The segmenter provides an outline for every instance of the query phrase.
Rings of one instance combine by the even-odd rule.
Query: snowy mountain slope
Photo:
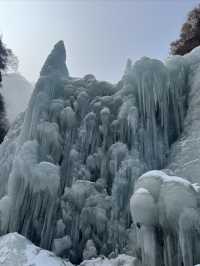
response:
[[[200,73],[200,48],[184,57],[178,56],[168,59],[165,63],[145,57],[139,60],[133,66],[129,60],[121,81],[116,85],[97,80],[91,73],[82,78],[74,78],[70,76],[65,63],[66,55],[64,44],[61,40],[55,46],[45,63],[32,95],[24,117],[20,117],[13,125],[0,148],[0,177],[3,185],[1,191],[0,208],[1,234],[18,231],[38,246],[52,250],[59,256],[68,258],[74,264],[79,264],[84,260],[101,255],[112,257],[122,253],[128,254],[143,260],[144,256],[143,251],[149,252],[148,244],[152,237],[158,237],[158,242],[161,247],[166,240],[169,250],[175,243],[179,243],[179,223],[179,217],[174,230],[170,227],[167,231],[164,225],[173,225],[173,207],[166,218],[167,224],[153,223],[153,228],[157,233],[149,234],[144,227],[144,239],[138,238],[138,229],[143,231],[143,224],[137,223],[137,208],[135,208],[131,219],[129,200],[140,182],[139,177],[147,170],[168,168],[168,180],[174,171],[184,177],[188,177],[193,182],[199,182],[198,170],[200,165],[196,164],[196,168],[189,166],[200,159],[199,152],[194,149],[195,143],[198,148],[199,126],[198,105],[200,85],[197,78]],[[155,207],[159,198],[163,195],[160,191],[167,189],[160,174],[156,177],[149,177],[142,185],[142,198],[144,189],[151,191],[145,209],[160,209]],[[181,256],[179,262],[183,263],[185,254],[191,254],[186,243],[175,251],[175,262],[165,262],[169,257],[170,251],[155,262],[155,255],[148,253],[150,266],[177,266],[176,260],[177,254]],[[185,192],[184,179],[175,178],[180,181],[178,198],[174,197],[174,208],[180,205],[181,196],[187,194],[195,213],[199,210],[199,194],[190,183],[188,190],[192,187],[193,194]],[[187,243],[200,244],[199,232],[195,229],[196,237]],[[200,261],[195,253],[190,259],[190,266]],[[163,235],[162,231],[175,233],[174,239]],[[183,216],[188,222],[188,211],[185,207]],[[187,145],[189,137],[193,136],[193,145]],[[170,182],[166,185],[172,186]]]
[[[33,88],[32,86],[24,77],[17,73],[11,73],[3,76],[2,87],[0,90],[1,91],[5,101],[6,107],[6,111],[9,122],[13,122],[19,113],[24,112],[27,107]]]

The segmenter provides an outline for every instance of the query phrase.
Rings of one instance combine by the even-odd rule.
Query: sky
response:
[[[71,76],[77,77],[81,77],[86,74],[91,73],[95,75],[97,79],[115,82],[121,79],[128,58],[132,59],[133,62],[143,56],[147,56],[164,60],[169,54],[170,43],[178,38],[182,24],[185,22],[188,12],[196,6],[200,1],[190,0],[98,0],[59,0],[28,0],[24,1],[12,0],[0,0],[0,33],[2,34],[4,43],[15,53],[19,60],[19,70],[29,81],[33,82],[37,81],[41,67],[56,42],[60,40],[64,40],[66,46],[67,58],[67,66]]]

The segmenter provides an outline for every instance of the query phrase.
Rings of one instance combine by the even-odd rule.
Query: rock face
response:
[[[7,117],[10,123],[14,122],[14,121],[19,113],[24,112],[28,105],[29,99],[30,99],[33,88],[32,86],[24,77],[17,73],[9,73],[11,74],[7,74],[2,77],[2,86],[0,89],[4,99],[5,103]]]
[[[59,41],[54,47],[54,48],[46,60],[43,67],[42,68],[40,74],[41,76],[52,75],[56,75],[54,74],[65,76],[69,76],[68,70],[66,66],[66,53],[63,41]]]
[[[198,169],[199,152],[194,150],[195,142],[198,146],[199,127],[198,104],[200,84],[198,78],[200,71],[200,48],[185,56],[172,57],[165,62],[144,57],[132,65],[130,59],[121,80],[116,86],[104,81],[99,81],[91,74],[79,79],[70,77],[65,65],[66,55],[63,42],[58,42],[45,63],[25,113],[16,120],[0,148],[0,180],[1,184],[0,195],[0,234],[17,231],[41,247],[52,250],[57,254],[70,260],[73,264],[80,264],[83,259],[103,255],[111,257],[124,253],[140,258],[145,266],[146,256],[140,251],[147,250],[150,254],[151,266],[157,266],[154,254],[155,250],[159,250],[159,256],[164,256],[161,248],[146,249],[150,242],[161,245],[167,240],[168,255],[158,260],[164,266],[176,266],[186,261],[184,256],[191,253],[185,246],[185,234],[179,234],[179,230],[170,223],[162,224],[157,213],[157,202],[164,183],[162,177],[152,178],[148,188],[141,186],[139,195],[145,202],[144,206],[134,205],[131,219],[129,202],[134,190],[137,197],[138,177],[148,170],[168,168],[168,180],[172,171],[194,182],[199,182]],[[178,261],[166,261],[171,254],[170,249],[175,245],[160,233],[168,231],[175,233],[184,240],[175,242],[182,244],[181,251],[185,249]],[[189,196],[189,207],[186,203],[183,216],[188,221],[188,207],[199,214],[199,196],[195,194],[194,199]],[[146,221],[151,230],[145,227],[142,242],[138,242],[138,230]],[[160,231],[159,241],[154,241],[154,230]],[[198,256],[194,255],[187,266],[191,266],[191,261],[199,263]],[[134,215],[141,209],[151,216]],[[199,246],[198,237],[188,243]],[[178,217],[176,225],[181,227],[183,218]],[[180,185],[179,195],[185,195],[184,187]],[[153,192],[145,198],[146,189]],[[186,190],[194,187],[189,183]],[[198,185],[194,186],[198,191]],[[174,205],[178,204],[174,199]]]

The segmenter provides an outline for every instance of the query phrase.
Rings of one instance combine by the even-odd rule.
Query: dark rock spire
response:
[[[62,40],[55,44],[55,45],[53,49],[47,58],[41,70],[40,74],[41,76],[54,75],[58,75],[64,77],[69,77],[69,73],[67,68],[66,65],[66,52],[64,43]]]

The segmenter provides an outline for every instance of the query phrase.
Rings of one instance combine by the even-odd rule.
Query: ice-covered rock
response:
[[[198,252],[200,240],[200,232],[199,228],[200,222],[199,203],[198,199],[199,197],[198,193],[194,188],[191,183],[184,179],[178,177],[170,176],[160,171],[150,171],[140,177],[137,182],[135,187],[135,191],[130,201],[130,207],[133,220],[137,228],[137,237],[138,245],[141,249],[142,261],[143,266],[147,266],[169,265],[173,266],[184,264],[182,265],[192,266],[199,261],[200,258]]]

